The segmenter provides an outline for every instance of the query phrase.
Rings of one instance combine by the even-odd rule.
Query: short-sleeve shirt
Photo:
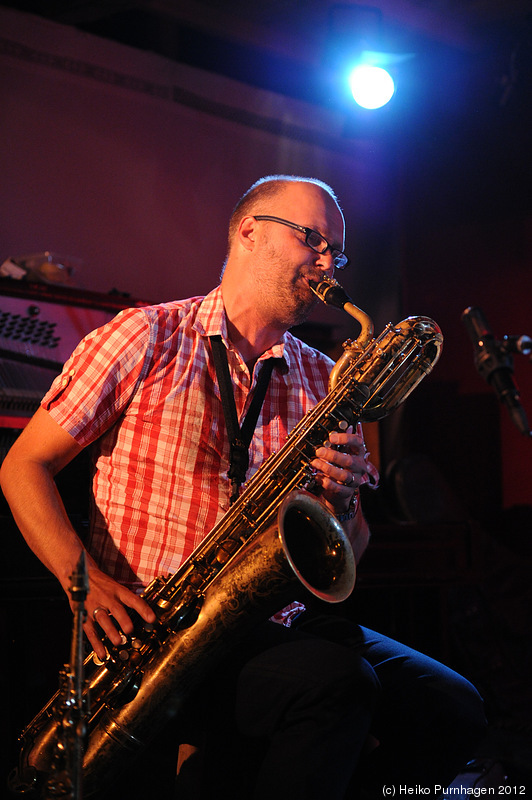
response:
[[[88,550],[106,573],[134,590],[147,584],[156,576],[174,573],[229,508],[229,445],[209,337],[220,334],[226,346],[238,417],[245,417],[260,368],[266,359],[277,358],[249,450],[248,481],[271,453],[281,449],[294,425],[327,394],[331,359],[286,332],[279,342],[258,359],[251,376],[240,355],[229,340],[220,286],[206,296],[122,311],[112,321],[84,337],[41,402],[52,418],[82,446],[93,445],[93,502]]]

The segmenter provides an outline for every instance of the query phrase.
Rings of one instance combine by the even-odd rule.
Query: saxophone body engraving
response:
[[[310,466],[315,450],[339,427],[381,419],[401,403],[438,361],[443,339],[438,325],[426,317],[411,317],[394,326],[390,325],[374,340],[371,319],[354,306],[336,281],[326,279],[310,287],[322,301],[343,308],[360,322],[362,331],[357,341],[344,343],[344,353],[332,370],[328,394],[295,426],[281,450],[268,458],[247,485],[243,493],[185,563],[173,575],[155,578],[142,594],[158,616],[154,626],[140,626],[136,635],[117,648],[107,642],[109,656],[104,664],[94,664],[94,653],[86,660],[86,695],[90,700],[89,729],[84,758],[84,794],[89,797],[103,779],[107,784],[170,718],[178,714],[185,700],[238,639],[304,591],[334,604],[347,598],[354,587],[356,569],[351,545],[340,523],[312,493],[313,475]],[[20,764],[10,784],[19,794],[41,785],[49,769],[57,735],[61,698],[59,691],[23,732]]]

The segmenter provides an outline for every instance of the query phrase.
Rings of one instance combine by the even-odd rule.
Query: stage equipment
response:
[[[353,69],[349,76],[349,83],[352,95],[356,103],[360,106],[367,109],[375,109],[380,108],[388,103],[392,98],[395,92],[395,86],[393,78],[388,71],[383,68],[361,62]]]
[[[175,574],[157,577],[142,594],[158,616],[154,625],[138,625],[135,634],[117,647],[106,641],[108,655],[103,665],[92,653],[85,665],[90,671],[84,692],[91,697],[91,711],[84,763],[84,792],[86,796],[121,773],[139,750],[182,708],[184,702],[236,641],[300,594],[308,593],[333,604],[347,598],[355,585],[355,562],[350,542],[340,523],[311,492],[316,485],[311,464],[317,447],[327,440],[330,432],[363,422],[381,419],[397,407],[432,369],[440,354],[443,338],[438,325],[427,317],[411,317],[388,327],[374,340],[372,320],[353,304],[337,281],[326,278],[310,287],[323,302],[343,309],[361,323],[361,336],[344,344],[344,352],[332,371],[328,394],[298,423],[279,452],[272,454],[248,483],[240,497]],[[19,767],[11,785],[22,792],[40,784],[48,773],[60,726],[61,695],[57,693],[23,732]]]
[[[85,601],[89,590],[89,583],[84,550],[72,575],[70,588],[73,610],[73,625],[70,656],[70,663],[60,672],[60,687],[59,694],[63,700],[60,709],[61,719],[49,776],[46,782],[44,794],[45,800],[82,800],[83,790],[83,755],[87,731],[88,707],[89,698],[84,693],[83,624],[86,617]]]
[[[379,109],[391,102],[396,90],[396,80],[400,81],[403,65],[415,57],[413,53],[397,52],[394,47],[390,47],[390,32],[385,33],[382,14],[379,9],[366,6],[348,6],[344,4],[332,6],[329,11],[328,29],[325,47],[323,69],[330,82],[330,90],[338,97],[345,95],[346,109],[352,104],[353,99],[358,106],[370,111]]]
[[[109,321],[121,310],[129,306],[146,304],[118,294],[109,295],[12,279],[0,278],[0,463],[13,442],[39,405],[40,401],[54,379],[60,372],[65,361],[82,338],[91,331]]]
[[[522,405],[519,390],[513,379],[513,358],[512,353],[520,353],[530,356],[532,352],[532,339],[528,336],[505,336],[502,341],[497,341],[481,309],[477,307],[468,307],[462,314],[462,320],[473,343],[475,353],[474,358],[475,365],[479,373],[493,389],[498,398],[507,408],[513,422],[521,433],[528,437],[532,436],[525,411]]]

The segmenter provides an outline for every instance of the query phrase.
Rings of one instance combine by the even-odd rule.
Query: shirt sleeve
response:
[[[41,406],[45,408],[56,422],[74,437],[82,447],[93,442],[112,425],[125,410],[149,362],[150,342],[150,326],[148,318],[142,309],[126,309],[105,325],[87,335],[80,343],[65,364],[61,373],[54,381],[41,402]]]

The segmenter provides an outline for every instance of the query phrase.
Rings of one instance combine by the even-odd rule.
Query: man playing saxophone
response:
[[[53,477],[87,446],[92,446],[94,466],[90,536],[86,545],[90,589],[87,599],[86,636],[99,659],[106,659],[105,636],[114,646],[133,632],[133,616],[153,624],[156,614],[138,594],[155,576],[174,573],[228,509],[239,485],[253,476],[266,458],[281,448],[293,427],[326,394],[332,361],[293,337],[287,330],[306,319],[315,302],[308,281],[318,281],[346,265],[343,216],[333,191],[319,180],[274,175],[257,182],[236,205],[230,222],[228,252],[220,285],[206,296],[124,311],[104,327],[88,335],[77,348],[1,466],[1,484],[16,521],[29,546],[68,591],[69,578],[84,546],[70,523]],[[355,796],[355,783],[381,795],[383,785],[446,785],[467,761],[484,726],[482,703],[475,689],[462,677],[428,658],[356,624],[306,610],[297,598],[272,621],[261,623],[212,678],[203,695],[213,701],[201,704],[203,746],[207,763],[204,797],[226,790],[235,799],[333,800]],[[359,561],[371,536],[359,502],[359,486],[376,480],[359,427],[331,432],[329,442],[317,448],[311,464],[318,498],[342,523]],[[231,460],[231,444],[214,354],[214,337],[223,343],[238,422],[243,427],[263,369],[271,369],[248,447],[240,471]],[[153,789],[161,772],[152,749],[138,766],[124,797],[164,796],[164,789]],[[379,746],[362,758],[368,738]],[[230,739],[230,760],[222,744]]]

